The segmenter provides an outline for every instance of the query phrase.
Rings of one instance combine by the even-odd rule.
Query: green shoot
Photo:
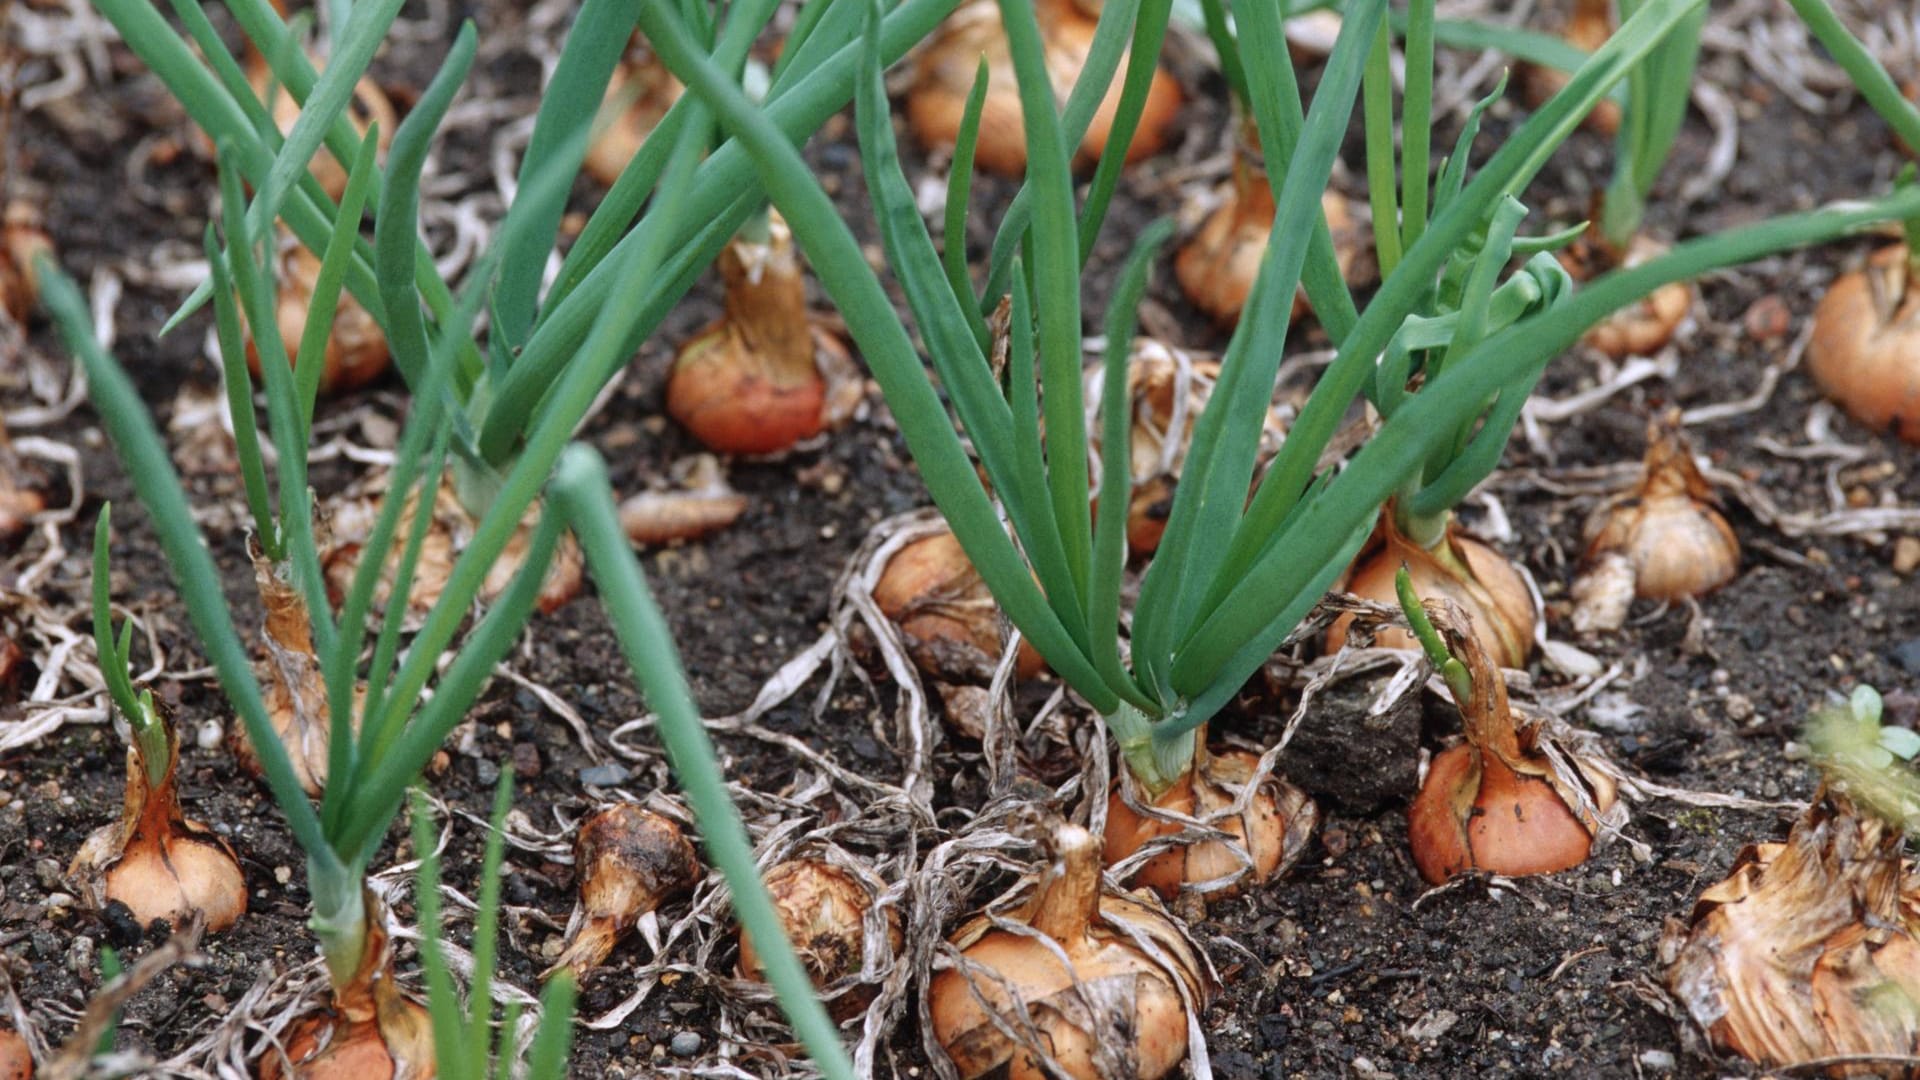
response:
[[[1413,632],[1429,662],[1441,673],[1456,701],[1464,706],[1472,697],[1473,688],[1471,676],[1464,664],[1452,654],[1432,622],[1414,589],[1409,571],[1403,565],[1396,574],[1395,587],[1398,600]]]

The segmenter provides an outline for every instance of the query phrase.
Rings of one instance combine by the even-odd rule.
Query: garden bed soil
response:
[[[1406,853],[1403,806],[1326,817],[1304,860],[1286,877],[1214,905],[1193,928],[1226,986],[1204,1018],[1216,1077],[1742,1075],[1743,1063],[1699,1059],[1648,999],[1662,927],[1726,872],[1742,845],[1783,835],[1789,811],[1707,809],[1659,800],[1635,806],[1629,834],[1649,846],[1646,862],[1618,843],[1578,870],[1494,888],[1475,881],[1428,896]],[[1813,779],[1786,751],[1808,709],[1862,681],[1888,692],[1895,719],[1912,723],[1920,661],[1920,592],[1894,563],[1895,539],[1785,536],[1734,501],[1728,515],[1747,546],[1739,577],[1692,610],[1638,605],[1625,632],[1584,647],[1625,672],[1609,689],[1605,745],[1621,762],[1663,784],[1767,800],[1806,799]],[[155,686],[189,735],[180,776],[187,811],[232,838],[249,881],[251,912],[235,931],[206,940],[195,963],[165,973],[126,1007],[120,1046],[164,1059],[198,1039],[266,974],[311,962],[303,865],[275,807],[224,751],[192,745],[200,726],[232,722],[193,642],[149,525],[88,408],[35,433],[75,446],[84,464],[84,505],[58,535],[66,550],[36,599],[83,633],[91,522],[102,501],[115,502],[114,597],[153,625],[169,659]],[[642,557],[706,713],[723,716],[749,704],[764,679],[823,632],[839,571],[877,521],[927,501],[877,395],[862,418],[820,446],[729,470],[751,507],[730,530]],[[1673,369],[1515,444],[1489,489],[1512,523],[1500,547],[1532,569],[1560,638],[1585,514],[1599,496],[1570,482],[1588,469],[1638,460],[1646,419],[1669,403],[1691,408],[1746,398],[1791,346],[1826,281],[1868,248],[1864,241],[1774,259],[1702,283],[1699,324],[1679,343]],[[15,192],[40,199],[63,264],[80,279],[197,244],[210,206],[212,171],[191,152],[153,156],[147,139],[183,140],[184,124],[155,81],[116,47],[112,79],[15,120]],[[86,834],[118,814],[123,744],[102,724],[77,722],[0,757],[0,962],[47,1037],[62,1040],[98,980],[97,948],[111,944],[129,958],[151,946],[74,905],[63,870]],[[443,872],[454,890],[475,894],[482,818],[499,768],[513,763],[527,832],[562,837],[542,850],[509,851],[504,979],[531,990],[573,902],[563,827],[610,794],[581,777],[599,763],[530,688],[497,679],[426,785],[455,815]],[[1739,108],[1741,165],[1698,203],[1678,206],[1674,189],[1704,166],[1712,132],[1693,115],[1649,220],[1654,234],[1678,238],[1885,187],[1898,158],[1882,125],[1859,105],[1821,117],[1803,111],[1731,56],[1712,55],[1705,73]],[[778,1072],[777,1057],[715,1040],[718,982],[697,976],[666,984],[612,1029],[577,1031],[574,1076],[649,1076],[708,1063],[724,1049],[748,1072]],[[1791,511],[1826,511],[1832,459],[1784,457],[1767,446],[1805,447],[1820,399],[1804,374],[1790,371],[1760,409],[1690,429],[1696,448]],[[603,614],[589,595],[536,620],[507,666],[557,695],[599,734],[645,713]],[[648,344],[585,433],[609,457],[618,489],[635,492],[695,448],[660,408],[669,348],[718,312],[713,282],[703,282]],[[1090,315],[1098,313],[1120,255],[1149,218],[1176,211],[1183,183],[1169,177],[1225,148],[1218,80],[1189,71],[1184,147],[1131,173],[1090,270]],[[154,335],[181,292],[129,278],[114,311],[118,352],[164,429],[181,385],[217,386],[201,316],[164,340]],[[892,687],[880,673],[877,698],[849,680],[815,716],[812,685],[764,719],[852,771],[891,778],[903,767],[889,736]],[[1837,418],[1831,435],[1861,451],[1836,474],[1843,498],[1920,506],[1915,451]],[[1609,166],[1610,147],[1584,132],[1552,161],[1532,191],[1533,227],[1578,219]],[[193,478],[241,628],[258,625],[231,474]],[[840,121],[810,147],[815,166],[865,240],[872,236],[849,125]],[[774,793],[794,782],[797,761],[759,740],[717,738],[732,780]],[[1292,702],[1256,684],[1214,729],[1217,736],[1265,746],[1278,737]],[[323,416],[354,417],[344,436],[374,442],[403,412],[395,379],[323,406]],[[629,941],[582,988],[581,1016],[597,1017],[627,996],[646,946]],[[1157,273],[1146,320],[1205,350],[1225,342]],[[444,41],[415,36],[384,55],[378,72],[404,102],[423,83]],[[476,94],[523,98],[538,66],[509,51],[482,62]],[[487,144],[469,130],[437,151],[437,171],[485,187]],[[1559,399],[1599,382],[1604,363],[1577,349],[1552,366],[1539,393]],[[980,790],[978,748],[959,743],[938,757],[942,795]],[[931,1076],[911,1020],[886,1045],[883,1075]],[[673,790],[661,757],[620,761],[634,795]],[[476,8],[484,41],[514,37],[514,4]],[[315,467],[321,495],[343,488],[364,468],[338,456]],[[0,368],[0,406],[27,404],[24,358]],[[1484,156],[1521,116],[1511,101],[1496,107],[1478,147]],[[0,586],[47,550],[38,533],[7,554]],[[412,857],[401,822],[376,869]],[[975,207],[1003,206],[1007,185],[983,182]],[[50,329],[35,324],[27,349],[57,355]],[[1754,329],[1784,305],[1784,332],[1756,338]],[[703,1037],[690,1057],[668,1049],[683,1031]],[[28,704],[0,702],[0,725],[22,720]],[[731,945],[721,946],[710,967],[731,974]],[[71,494],[49,469],[53,505]],[[938,176],[916,151],[909,168]],[[579,210],[599,194],[582,181]],[[1469,526],[1490,520],[1470,501]]]

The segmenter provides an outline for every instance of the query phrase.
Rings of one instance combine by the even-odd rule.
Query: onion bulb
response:
[[[564,968],[578,977],[598,967],[622,937],[664,901],[692,888],[700,871],[694,848],[674,822],[633,802],[618,802],[599,810],[582,822],[576,837],[574,853],[579,896],[565,934],[565,945],[559,958],[541,977],[546,979]]]
[[[1003,653],[999,608],[951,530],[943,529],[903,546],[890,558],[871,594],[880,611],[900,629],[910,656],[925,674],[944,681],[983,683],[990,681]],[[1023,639],[1015,668],[1017,676],[1030,679],[1044,667],[1041,657]]]
[[[390,100],[370,75],[363,75],[355,85],[354,95],[345,112],[359,136],[364,137],[371,126],[377,124],[379,128],[377,158],[383,157],[398,126],[398,116]],[[347,170],[327,149],[321,148],[310,161],[310,171],[327,195],[337,203],[345,192],[348,178]],[[283,136],[289,134],[302,112],[302,106],[284,86],[273,88],[272,108],[275,122]],[[257,97],[265,101],[273,75],[264,58],[256,51],[250,53],[248,79]],[[324,66],[323,60],[310,55],[309,59],[317,71]]]
[[[1196,421],[1211,397],[1221,367],[1216,361],[1197,359],[1185,351],[1148,337],[1136,338],[1128,363],[1127,390],[1131,409],[1130,450],[1131,491],[1126,530],[1129,550],[1135,553],[1152,553],[1163,536]],[[1087,410],[1091,461],[1100,462],[1099,411],[1103,408],[1104,366],[1096,363],[1085,370],[1082,389]],[[1264,461],[1276,453],[1286,432],[1273,411],[1269,411],[1262,429],[1259,459]]]
[[[82,845],[67,872],[96,910],[116,901],[124,904],[143,928],[162,918],[175,927],[203,912],[209,932],[231,928],[247,909],[246,884],[235,855],[225,841],[202,823],[186,818],[180,809],[176,782],[179,748],[176,728],[162,708],[148,710],[145,721],[160,738],[152,744],[132,737],[126,756],[126,792],[120,821],[94,831]],[[164,750],[165,761],[147,761],[144,746]],[[151,698],[143,695],[142,708]]]
[[[1175,923],[1148,893],[1122,894],[1102,888],[1100,840],[1079,826],[1056,823],[1049,838],[1049,865],[1030,884],[1025,900],[1005,913],[990,910],[975,916],[949,939],[961,956],[952,966],[935,972],[927,991],[933,1032],[963,1080],[992,1076],[1006,1080],[1040,1080],[1061,1075],[1077,1080],[1116,1077],[1156,1080],[1174,1071],[1188,1054],[1189,1019],[1204,1008],[1210,985],[1199,956]],[[1023,925],[1047,940],[995,926],[1002,921]],[[1041,1063],[1049,1054],[1059,1071]]]
[[[363,899],[367,928],[359,966],[346,983],[334,986],[329,1007],[295,1021],[281,1038],[279,1047],[270,1047],[258,1064],[258,1080],[430,1080],[438,1073],[431,1020],[426,1009],[406,996],[396,982],[386,911],[376,895],[366,889]]]
[[[1694,293],[1690,283],[1675,282],[1657,288],[1653,293],[1611,314],[1587,331],[1582,339],[1586,344],[1615,359],[1652,354],[1667,344],[1692,308]],[[1581,241],[1559,253],[1560,261],[1577,280],[1585,281],[1606,270],[1635,267],[1667,252],[1667,245],[1643,236],[1635,236],[1624,253],[1610,248],[1594,226]]]
[[[0,1080],[32,1080],[35,1073],[35,1065],[29,1048],[24,1037],[10,1027],[0,1026]]]
[[[1274,222],[1276,206],[1251,116],[1241,120],[1231,178],[1224,201],[1206,218],[1197,234],[1178,251],[1173,269],[1183,292],[1194,305],[1224,327],[1235,326],[1256,281]],[[1361,272],[1360,256],[1368,245],[1368,230],[1356,218],[1346,197],[1330,188],[1321,195],[1322,209],[1334,241],[1336,260],[1343,277],[1353,284]],[[1304,289],[1298,289],[1295,294],[1290,318],[1297,319],[1309,309]]]
[[[1584,863],[1601,828],[1617,828],[1626,818],[1611,771],[1571,739],[1562,739],[1547,719],[1515,712],[1508,699],[1504,680],[1476,635],[1463,631],[1460,606],[1442,601],[1425,605],[1453,657],[1463,665],[1470,689],[1465,693],[1448,678],[1463,719],[1465,742],[1436,755],[1409,812],[1409,839],[1415,864],[1425,881],[1437,885],[1460,873],[1475,871],[1511,876],[1555,872]]]
[[[820,859],[800,858],[777,864],[763,877],[783,929],[814,984],[831,996],[830,1008],[836,1018],[843,1020],[861,1011],[872,998],[872,986],[850,984],[861,976],[867,950],[869,914],[876,898],[873,887],[849,870]],[[749,933],[742,927],[739,937],[738,971],[743,978],[765,981],[764,969]],[[879,914],[888,953],[896,953],[904,946],[898,908],[888,905]]]
[[[846,348],[836,336],[817,324],[807,307],[803,274],[790,231],[778,214],[769,212],[765,239],[736,238],[720,255],[719,267],[725,288],[724,315],[679,348],[666,384],[666,411],[708,448],[720,453],[758,455],[781,452],[844,421],[864,393]]]
[[[1023,175],[1026,162],[1024,124],[1015,69],[995,0],[972,0],[958,8],[920,53],[906,98],[907,121],[922,145],[953,148],[957,141],[966,104],[983,58],[988,68],[988,90],[981,114],[975,161],[980,168],[1011,178]],[[1063,103],[1087,62],[1101,0],[1036,0],[1034,10],[1043,40],[1048,74],[1058,101]],[[1156,68],[1126,159],[1129,164],[1159,152],[1174,135],[1173,122],[1183,101],[1179,85],[1164,69]],[[1086,165],[1098,159],[1109,139],[1123,84],[1118,72],[1079,146],[1075,164]]]
[[[407,596],[412,618],[422,620],[440,598],[457,560],[478,531],[478,521],[459,498],[451,470],[441,477],[433,498],[432,516]],[[363,547],[373,532],[388,479],[387,473],[376,473],[327,504],[328,535],[317,545],[331,604],[342,604],[351,587]],[[583,562],[578,545],[570,533],[560,538],[535,603],[541,612],[552,613],[577,595],[583,582]],[[488,604],[504,593],[525,562],[541,510],[538,502],[530,505],[478,589],[478,600]],[[375,607],[386,605],[418,498],[416,488],[399,517],[385,572],[374,589]]]
[[[1806,356],[1809,371],[1822,390],[1861,423],[1880,431],[1888,431],[1911,443],[1920,443],[1920,288],[1913,287],[1911,254],[1903,244],[1877,251],[1865,269],[1840,275],[1816,308]]]
[[[0,309],[16,323],[24,325],[30,313],[38,301],[39,287],[33,260],[41,254],[52,256],[52,242],[43,228],[39,213],[32,205],[23,200],[12,200],[5,205],[4,216],[0,220]]]
[[[636,54],[632,46],[640,40],[637,32],[630,42],[628,56],[619,62],[609,82],[593,126],[595,133],[583,162],[585,171],[603,186],[611,187],[683,91],[682,85],[654,57]]]
[[[1607,41],[1613,31],[1609,0],[1575,0],[1574,9],[1559,36],[1583,53],[1592,53]],[[1520,86],[1523,98],[1529,108],[1538,110],[1569,83],[1571,74],[1546,64],[1525,63],[1520,66]],[[1587,115],[1583,124],[1595,133],[1611,138],[1618,130],[1622,119],[1620,103],[1611,98],[1602,98]]]
[[[1880,1055],[1895,1059],[1920,1054],[1920,899],[1913,891],[1913,868],[1902,856],[1902,830],[1856,808],[1846,796],[1826,788],[1797,820],[1785,842],[1751,846],[1740,854],[1730,877],[1703,892],[1685,924],[1672,923],[1660,949],[1669,990],[1716,1046],[1765,1066],[1785,1068],[1844,1055]],[[1890,1060],[1828,1070],[1829,1075],[1894,1075]]]
[[[1210,754],[1201,731],[1196,732],[1192,767],[1163,792],[1152,796],[1151,809],[1193,819],[1230,835],[1231,840],[1202,840],[1173,847],[1147,860],[1130,880],[1171,900],[1185,887],[1227,882],[1224,886],[1206,890],[1206,897],[1229,896],[1245,885],[1263,883],[1292,865],[1301,855],[1318,817],[1317,807],[1303,791],[1276,776],[1266,776],[1242,813],[1230,813],[1241,788],[1254,779],[1260,758],[1240,749]],[[1132,780],[1124,777],[1116,783],[1109,800],[1105,832],[1105,851],[1108,865],[1117,864],[1156,838],[1178,834],[1186,827],[1179,821],[1148,816],[1130,806],[1121,788]]]
[[[349,390],[370,383],[388,370],[391,355],[383,331],[357,299],[342,289],[322,357],[319,389],[323,393]],[[291,233],[281,230],[277,269],[276,324],[290,364],[295,363],[321,270],[321,259],[302,245]],[[257,378],[261,374],[258,348],[249,328],[245,341],[248,366]]]
[[[1580,633],[1620,628],[1634,596],[1665,601],[1695,597],[1727,583],[1738,569],[1739,544],[1730,526],[1714,507],[1714,491],[1697,466],[1680,429],[1677,409],[1649,425],[1649,441],[1642,478],[1632,491],[1609,501],[1588,521],[1585,567],[1573,586],[1573,625]]]
[[[1494,549],[1466,536],[1450,516],[1440,542],[1430,551],[1401,534],[1391,505],[1382,511],[1374,553],[1358,561],[1345,590],[1354,595],[1381,603],[1397,603],[1394,578],[1402,564],[1408,568],[1418,595],[1449,599],[1462,607],[1480,646],[1500,667],[1525,668],[1533,646],[1535,619],[1531,593],[1517,569]],[[1409,633],[1395,628],[1383,628],[1375,633],[1376,646],[1414,650],[1420,646]],[[1346,642],[1353,617],[1343,614],[1328,629],[1325,646],[1328,652],[1337,651]]]

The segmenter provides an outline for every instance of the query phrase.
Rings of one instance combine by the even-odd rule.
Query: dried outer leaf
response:
[[[265,613],[264,642],[267,656],[263,666],[268,716],[307,795],[318,797],[326,786],[330,737],[330,711],[324,677],[312,643],[309,609],[301,592],[290,582],[291,564],[276,563],[265,555],[255,538],[249,536],[249,550],[254,566],[256,583]],[[229,726],[229,746],[242,767],[258,776],[263,771],[259,757],[243,724]],[[352,722],[357,723],[366,688],[356,684]],[[316,536],[323,551],[329,546],[327,536]]]
[[[461,503],[449,474],[442,476],[434,496],[433,514],[410,587],[408,628],[416,628],[439,599],[456,561],[477,532],[478,522]],[[331,602],[338,606],[350,590],[362,547],[373,531],[390,474],[382,471],[366,478],[326,505],[329,535],[320,546],[321,563]],[[537,600],[539,611],[551,613],[579,594],[583,579],[583,561],[576,541],[567,533],[556,548]],[[483,580],[478,599],[489,604],[505,591],[523,564],[541,511],[539,501],[530,505],[502,552]],[[411,493],[399,519],[385,572],[375,589],[374,604],[381,608],[389,601],[392,582],[413,517],[418,493]]]
[[[877,897],[884,885],[869,867],[857,866],[844,854],[838,862],[822,858],[795,858],[779,863],[766,872],[764,880],[780,922],[813,983],[821,989],[834,1018],[844,1021],[863,1011],[873,999],[875,987],[865,973],[889,966],[905,945],[899,907],[891,902],[875,910]],[[745,927],[740,930],[737,970],[744,977],[764,982],[764,968]]]
[[[1913,1055],[1920,1052],[1920,942],[1916,942],[1916,896],[1912,865],[1901,858],[1902,833],[1877,818],[1858,812],[1843,795],[1825,790],[1797,820],[1786,842],[1753,846],[1742,852],[1730,877],[1703,892],[1687,922],[1671,924],[1660,950],[1669,990],[1716,1046],[1767,1066],[1788,1066],[1841,1055]],[[1829,1076],[1886,1075],[1888,1064],[1834,1065]]]

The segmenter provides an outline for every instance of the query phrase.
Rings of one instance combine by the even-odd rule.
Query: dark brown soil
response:
[[[1782,835],[1784,816],[1656,803],[1636,806],[1630,833],[1652,847],[1648,863],[1617,844],[1578,871],[1520,881],[1517,895],[1470,884],[1427,899],[1406,853],[1401,805],[1327,819],[1306,858],[1288,877],[1213,907],[1194,929],[1226,983],[1205,1021],[1217,1077],[1743,1075],[1742,1063],[1689,1057],[1671,1024],[1641,1000],[1663,924],[1723,875],[1741,845]],[[1770,800],[1805,798],[1812,777],[1783,752],[1809,708],[1861,681],[1898,696],[1920,672],[1920,595],[1890,567],[1891,541],[1782,536],[1734,503],[1729,516],[1748,547],[1740,577],[1700,603],[1700,631],[1688,639],[1689,611],[1638,605],[1628,631],[1588,648],[1630,672],[1616,687],[1644,710],[1605,736],[1614,755],[1661,783]],[[752,507],[729,531],[643,559],[707,713],[743,708],[766,677],[823,630],[836,575],[874,522],[927,500],[878,399],[869,414],[822,447],[730,469]],[[1741,319],[1757,301],[1784,302],[1797,330],[1829,278],[1865,248],[1857,243],[1773,260],[1701,284],[1703,326],[1681,344],[1675,377],[1641,382],[1598,409],[1547,427],[1546,458],[1516,439],[1497,492],[1519,538],[1505,547],[1539,579],[1559,637],[1589,495],[1565,495],[1528,477],[1638,459],[1646,419],[1666,403],[1691,407],[1743,398],[1793,337],[1755,341]],[[133,955],[146,947],[74,906],[55,904],[66,864],[85,835],[117,814],[123,751],[109,728],[77,725],[0,758],[0,960],[48,1036],[62,1039],[99,978],[93,949],[110,943]],[[168,244],[197,244],[211,205],[212,171],[190,151],[126,185],[127,147],[152,134],[183,138],[182,117],[129,55],[115,48],[115,79],[16,123],[15,192],[40,199],[63,264],[79,278]],[[223,752],[188,747],[181,772],[187,809],[233,839],[249,878],[252,911],[235,932],[207,941],[202,963],[163,976],[128,1006],[120,1045],[164,1057],[194,1040],[264,974],[311,958],[303,863],[274,806]],[[1811,117],[1724,57],[1706,71],[1742,110],[1742,165],[1702,203],[1679,207],[1672,192],[1702,165],[1710,132],[1694,116],[1649,219],[1651,233],[1676,239],[1836,198],[1884,190],[1898,160],[1881,124],[1862,108]],[[38,600],[56,611],[80,611],[86,594],[91,520],[103,500],[115,501],[114,597],[157,621],[170,663],[158,685],[188,730],[231,719],[209,679],[177,677],[202,666],[149,526],[89,410],[42,433],[78,447],[85,461],[86,505],[61,534],[67,553]],[[519,766],[518,807],[538,831],[553,832],[600,798],[579,777],[594,761],[532,693],[500,679],[475,710],[472,738],[428,784],[449,805],[484,817],[498,767]],[[603,614],[589,595],[536,622],[511,667],[561,696],[600,733],[644,713]],[[587,434],[612,461],[617,488],[636,491],[696,446],[661,415],[661,384],[672,345],[716,314],[716,290],[704,282],[646,347]],[[1818,393],[1796,371],[1759,411],[1692,429],[1697,447],[1790,510],[1826,510],[1827,462],[1769,454],[1762,439],[1800,446]],[[214,384],[201,317],[164,340],[154,335],[179,295],[130,281],[117,309],[118,353],[163,424],[181,383]],[[653,1075],[676,1032],[710,1033],[715,990],[685,979],[609,1031],[578,1031],[574,1076]],[[501,960],[504,978],[531,989],[546,959],[533,950],[555,935],[530,913],[563,923],[572,902],[570,868],[531,852],[510,852],[506,894],[516,931]],[[893,705],[883,676],[880,701],[843,693],[817,721],[805,692],[766,719],[859,773],[898,776],[897,752],[871,734],[873,712]],[[1089,272],[1089,316],[1099,314],[1118,257],[1148,220],[1178,207],[1162,160],[1133,172]],[[1530,195],[1539,227],[1579,219],[1610,166],[1610,146],[1584,132],[1556,157]],[[1837,436],[1868,451],[1840,480],[1872,502],[1920,500],[1913,450],[1839,419]],[[864,239],[872,233],[848,126],[838,122],[811,146],[812,159]],[[1197,160],[1224,144],[1218,80],[1192,76],[1180,156]],[[792,780],[796,762],[753,741],[720,738],[724,760],[739,784],[774,792]],[[1291,702],[1252,692],[1215,733],[1260,745],[1277,738]],[[211,530],[239,626],[258,625],[238,527]],[[625,997],[641,947],[629,944],[583,990],[581,1014],[597,1015]],[[1161,272],[1150,300],[1193,347],[1225,344]],[[380,72],[406,98],[424,82],[441,46],[409,43],[382,58]],[[448,883],[471,896],[478,871],[478,829],[458,821],[445,863]],[[1594,384],[1598,362],[1577,350],[1554,365],[1540,391],[1558,398]],[[524,89],[538,69],[510,52],[483,65],[477,93]],[[485,144],[468,135],[442,150],[440,169],[486,185]],[[979,791],[977,754],[943,754],[942,792]],[[322,407],[398,416],[397,382]],[[1010,189],[989,181],[977,189],[975,255]],[[928,1075],[911,1021],[893,1036],[902,1075]],[[231,475],[194,479],[202,504],[239,505]],[[479,5],[482,36],[514,33],[513,4]],[[1478,144],[1483,155],[1521,119],[1518,105],[1502,104]],[[360,468],[338,460],[315,470],[321,495],[344,487]],[[633,793],[671,785],[664,767],[631,764]],[[0,588],[45,548],[36,537],[0,565]],[[0,369],[0,405],[23,404],[26,387]],[[52,333],[37,324],[30,347],[54,352]],[[0,701],[0,723],[22,718],[25,704]],[[398,829],[385,864],[410,855]],[[580,209],[599,195],[582,182]],[[730,972],[730,946],[712,960]]]

